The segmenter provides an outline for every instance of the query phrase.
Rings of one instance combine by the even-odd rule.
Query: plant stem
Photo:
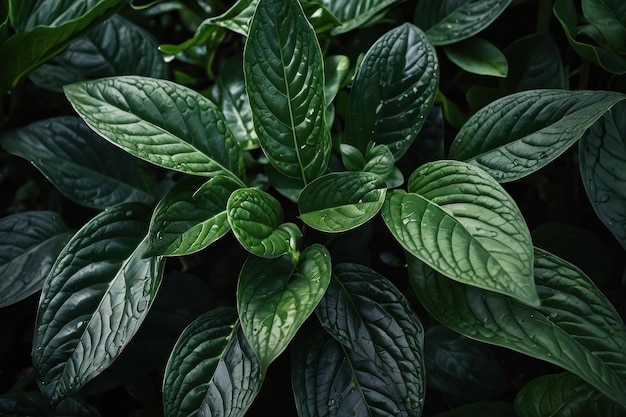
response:
[[[549,31],[550,23],[552,16],[552,10],[553,2],[550,0],[538,0],[538,11],[536,25],[536,33],[543,33]]]

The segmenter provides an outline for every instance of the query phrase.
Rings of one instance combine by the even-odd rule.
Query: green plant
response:
[[[146,406],[133,415],[185,415],[244,416],[288,348],[295,406],[299,416],[418,415],[620,415],[626,406],[626,329],[617,310],[592,279],[573,264],[534,244],[552,242],[530,231],[526,217],[537,212],[518,205],[520,188],[537,186],[541,174],[561,160],[578,167],[589,204],[610,233],[600,243],[621,257],[626,246],[625,139],[626,6],[620,1],[582,0],[582,23],[572,0],[539,1],[537,11],[527,12],[530,1],[492,0],[456,1],[356,1],[240,0],[229,8],[212,1],[166,2],[146,11],[121,9],[121,1],[76,2],[8,0],[1,2],[1,87],[8,130],[0,139],[4,151],[32,162],[62,195],[38,210],[19,210],[0,219],[0,306],[16,305],[41,290],[34,325],[31,372],[0,397],[0,411],[8,415],[99,415],[92,396],[123,385]],[[148,34],[128,19],[164,25],[169,17],[198,29],[183,43],[160,45],[178,82],[165,80],[167,70]],[[33,116],[27,123],[15,122],[30,87],[64,92],[62,109],[53,118]],[[522,353],[547,367],[517,387],[510,386],[501,359],[520,360]],[[537,20],[537,29],[528,35],[497,39],[514,17],[522,9]],[[570,44],[559,46],[552,38],[554,31]],[[601,276],[610,280],[622,273],[612,270]],[[564,51],[575,51],[568,62],[559,57]],[[594,43],[580,42],[579,31]],[[155,395],[149,385],[163,383]],[[426,396],[426,386],[441,394]],[[503,53],[495,43],[509,42]]]

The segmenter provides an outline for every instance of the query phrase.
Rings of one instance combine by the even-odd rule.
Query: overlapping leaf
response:
[[[588,22],[600,31],[610,48],[614,51],[620,54],[626,53],[626,3],[619,0],[581,0],[583,13]]]
[[[306,183],[320,176],[327,169],[331,145],[330,135],[324,117],[326,106],[324,95],[324,76],[322,55],[315,33],[297,0],[266,0],[259,3],[251,25],[244,52],[244,66],[246,77],[246,86],[252,110],[255,129],[263,149],[270,163],[284,175],[301,179]]]
[[[336,28],[331,32],[336,35],[348,32],[359,27],[363,26],[382,14],[389,7],[400,2],[399,0],[312,0],[312,2],[320,3],[332,13],[342,24]]]
[[[588,128],[613,106],[620,101],[626,99],[626,95],[617,92],[597,91],[533,90],[510,95],[488,105],[473,115],[457,134],[449,154],[451,158],[464,160],[485,170],[500,182],[512,181],[531,174],[559,156],[581,137]]]
[[[70,0],[60,0],[52,2],[46,1],[28,0],[16,1],[12,0],[11,3],[9,18],[12,26],[16,31],[21,32],[31,30],[38,26],[43,26],[58,27],[70,21],[80,18],[85,15],[85,12],[94,9],[106,1],[99,0],[86,0],[80,3]]]
[[[469,38],[469,39],[447,47],[444,51],[447,57],[454,63],[464,70],[474,74],[494,76],[503,78],[508,76],[508,63],[503,53],[494,45],[490,42],[486,40],[478,38]]]

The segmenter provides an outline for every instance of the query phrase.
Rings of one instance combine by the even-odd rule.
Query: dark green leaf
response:
[[[310,183],[302,190],[298,202],[300,217],[305,223],[316,229],[328,232],[343,232],[354,228],[368,221],[378,213],[384,201],[387,189],[384,181],[377,175],[365,172],[348,171],[327,174]]]
[[[449,154],[451,158],[463,160],[484,169],[500,182],[512,181],[533,173],[559,156],[581,137],[588,128],[613,106],[620,101],[626,99],[626,95],[617,92],[597,91],[533,90],[509,95],[490,104],[472,116],[457,134]]]
[[[77,390],[111,364],[135,333],[146,315],[159,287],[162,274],[163,262],[159,258],[142,259],[141,255],[147,248],[144,238],[149,214],[147,207],[137,204],[123,204],[106,210],[94,218],[77,232],[60,254],[44,284],[40,301],[33,342],[33,363],[43,391],[54,401],[59,401]]]
[[[391,175],[394,169],[394,157],[389,148],[385,145],[375,145],[370,147],[366,150],[365,157],[365,161],[363,171],[375,174],[386,180]]]
[[[504,402],[475,402],[477,403],[468,404],[454,409],[450,411],[435,415],[434,417],[482,417],[486,416],[493,417],[519,417],[515,412],[515,410],[511,404]]]
[[[365,25],[380,15],[383,11],[391,6],[400,2],[400,0],[312,0],[313,2],[320,3],[334,15],[342,24],[338,27],[332,30],[332,34],[336,35],[348,32],[352,30]]]
[[[301,3],[308,20],[314,28],[316,33],[318,34],[327,32],[342,24],[326,7],[314,1],[309,1],[301,0]]]
[[[351,145],[345,144],[341,144],[340,147],[342,162],[344,166],[347,170],[354,171],[362,171],[365,165],[365,161],[364,156],[357,148]]]
[[[509,66],[506,58],[502,52],[494,45],[490,42],[486,40],[478,38],[470,38],[445,48],[444,51],[447,57],[454,63],[462,69],[468,72],[476,74],[500,77],[506,77],[508,72]]]
[[[588,22],[597,28],[602,34],[604,38],[612,50],[620,54],[626,53],[626,3],[620,0],[582,0],[582,7],[583,13]]]
[[[27,31],[39,26],[59,27],[68,22],[85,16],[86,12],[94,9],[106,2],[102,0],[85,0],[79,3],[72,0],[43,1],[39,0],[11,0],[10,15],[9,16],[12,27],[19,32]]]
[[[56,213],[49,211],[32,211],[14,214],[0,219],[0,308],[17,302],[33,294],[41,289],[44,280],[50,270],[55,259],[63,247],[68,241],[71,235],[64,223]]]
[[[193,175],[212,176],[225,175],[242,184],[245,173],[242,151],[226,124],[224,117],[213,103],[195,91],[168,81],[136,76],[124,76],[77,83],[64,87],[65,93],[75,109],[88,125],[108,140],[132,154],[160,166]]]
[[[341,55],[326,56],[324,61],[325,79],[325,94],[326,104],[329,106],[334,100],[339,90],[343,85],[347,78],[350,67],[350,62],[348,57]]]
[[[263,375],[271,363],[286,349],[300,327],[314,310],[327,289],[331,275],[331,263],[328,251],[322,245],[314,245],[307,248],[301,253],[298,265],[294,266],[288,255],[273,259],[252,257],[245,263],[240,274],[237,292],[237,303],[242,328],[247,339],[257,355]]]
[[[267,0],[260,3],[252,21],[244,53],[244,64],[247,91],[250,99],[255,128],[262,147],[270,163],[279,171],[288,176],[301,179],[306,183],[318,177],[326,170],[330,155],[331,139],[324,117],[326,106],[324,95],[324,78],[322,54],[314,30],[308,22],[298,0]]]
[[[415,138],[424,123],[425,118],[434,103],[439,80],[437,57],[434,48],[421,30],[410,24],[404,24],[383,35],[368,51],[357,73],[352,85],[349,108],[346,123],[345,142],[357,148],[364,154],[366,149],[371,143],[387,145],[397,159],[404,154]]]
[[[43,394],[39,391],[28,391],[24,392],[7,392],[0,395],[0,414],[8,416],[44,416],[46,408],[46,400]]]
[[[409,180],[409,193],[397,189],[388,195],[382,210],[383,219],[394,236],[406,250],[443,274],[454,280],[507,295],[534,306],[539,302],[533,280],[533,254],[531,238],[523,217],[514,201],[496,181],[481,170],[468,164],[452,161],[438,161],[425,164],[413,173]]]
[[[146,172],[136,159],[105,141],[88,127],[79,117],[59,117],[38,121],[9,133],[0,139],[0,143],[8,152],[26,159],[35,165],[57,189],[73,201],[84,206],[101,209],[120,203],[133,202],[152,203],[154,199],[152,186]]]

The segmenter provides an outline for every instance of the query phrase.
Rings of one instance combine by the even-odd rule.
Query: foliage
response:
[[[0,416],[238,416],[262,414],[313,416],[619,416],[626,412],[626,328],[623,321],[623,252],[626,246],[626,8],[621,0],[420,0],[416,2],[357,0],[173,0],[142,4],[119,1],[0,0],[0,126],[2,202],[0,224],[0,320],[2,324]]]

